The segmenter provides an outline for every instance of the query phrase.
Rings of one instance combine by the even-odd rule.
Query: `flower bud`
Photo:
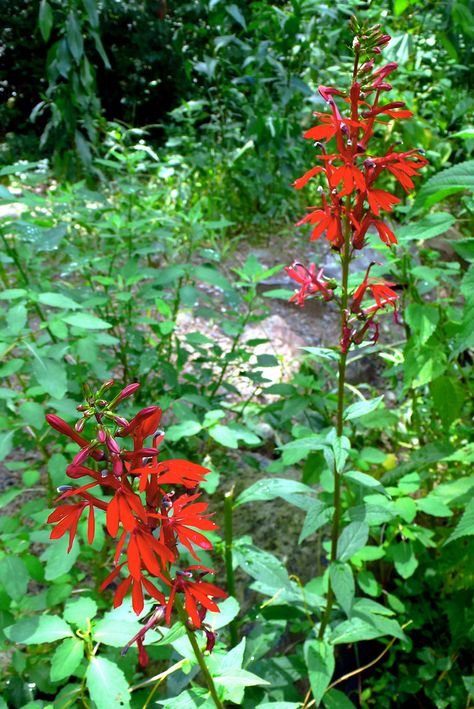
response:
[[[117,403],[130,396],[140,387],[140,383],[133,383],[128,385],[119,393],[117,397],[115,397],[114,402]]]
[[[99,442],[99,443],[103,444],[106,440],[106,434],[105,430],[101,427],[99,427],[97,433],[97,438]]]
[[[109,435],[107,435],[106,440],[107,447],[112,454],[118,455],[120,454],[121,450],[114,438],[113,438]]]
[[[85,426],[85,424],[87,420],[86,418],[81,418],[83,419],[78,420],[75,425],[74,428],[78,433],[82,432]]]

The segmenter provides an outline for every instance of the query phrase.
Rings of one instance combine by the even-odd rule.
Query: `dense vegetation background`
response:
[[[326,501],[332,496],[323,454],[307,440],[327,434],[335,415],[335,313],[308,305],[302,312],[286,305],[291,285],[281,269],[295,259],[323,259],[322,249],[290,226],[316,198],[316,191],[296,192],[290,184],[310,166],[310,149],[301,136],[323,104],[317,85],[349,86],[352,57],[348,20],[352,14],[382,26],[393,38],[383,57],[399,64],[391,97],[405,101],[416,117],[375,138],[381,152],[393,143],[424,148],[430,163],[410,200],[394,182],[386,186],[403,200],[393,219],[400,245],[388,254],[371,241],[372,257],[387,260],[382,272],[401,286],[405,324],[387,327],[382,342],[354,353],[348,395],[351,404],[383,394],[376,411],[362,408],[347,425],[352,441],[350,467],[374,477],[392,496],[348,484],[343,504],[370,507],[371,540],[350,561],[361,604],[337,660],[337,677],[369,663],[385,648],[382,660],[324,695],[325,707],[469,707],[473,701],[472,537],[474,533],[472,416],[474,108],[473,82],[474,12],[472,1],[418,2],[220,1],[2,0],[0,39],[0,195],[1,277],[0,500],[0,630],[4,674],[0,707],[112,706],[94,679],[98,660],[110,686],[119,684],[131,706],[197,707],[207,704],[179,638],[149,647],[153,665],[144,676],[136,667],[136,650],[121,658],[120,649],[136,630],[136,622],[110,611],[110,599],[97,591],[104,574],[105,527],[89,549],[83,526],[69,556],[58,552],[45,523],[75,445],[65,446],[44,424],[46,410],[73,422],[84,381],[140,382],[143,388],[128,413],[157,402],[164,409],[167,453],[206,464],[213,472],[205,491],[223,524],[223,493],[234,488],[234,560],[238,602],[227,603],[217,657],[231,656],[234,683],[223,684],[226,701],[246,707],[299,707],[309,685],[303,647],[322,593],[328,519],[302,498],[302,483]],[[184,658],[188,662],[157,687],[146,679]],[[251,486],[276,476],[288,482],[264,489]],[[222,536],[213,533],[218,558],[226,550]],[[222,584],[227,572],[222,559],[216,563]],[[367,618],[369,607],[380,620],[376,628]],[[228,653],[237,631],[240,644]]]

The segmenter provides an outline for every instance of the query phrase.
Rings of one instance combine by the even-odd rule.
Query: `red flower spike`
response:
[[[185,596],[185,608],[194,626],[200,629],[201,625],[201,619],[198,608],[198,604],[211,611],[216,611],[219,607],[210,599],[214,598],[228,598],[228,594],[212,584],[201,581],[202,576],[208,573],[214,573],[204,567],[190,566],[187,570],[178,572],[172,585],[172,589],[166,607],[166,621],[168,625],[170,624],[172,608],[175,596],[177,592],[183,592]],[[199,575],[198,580],[192,581],[192,570],[196,568],[203,569],[204,573]]]

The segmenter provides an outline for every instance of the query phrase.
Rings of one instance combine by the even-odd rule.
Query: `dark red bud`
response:
[[[83,431],[87,419],[85,418],[83,418],[76,422],[76,423],[74,427],[77,432],[79,433]]]
[[[117,403],[130,396],[140,387],[140,383],[132,383],[124,388],[118,395],[114,400]]]

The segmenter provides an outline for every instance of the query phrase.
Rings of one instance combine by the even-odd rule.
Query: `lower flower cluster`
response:
[[[138,616],[143,611],[145,593],[158,602],[141,630],[124,648],[125,653],[133,642],[138,645],[140,665],[146,666],[148,659],[142,642],[146,632],[161,621],[170,624],[174,608],[183,608],[178,598],[182,595],[188,630],[202,629],[207,638],[207,650],[213,650],[215,635],[204,621],[207,611],[217,612],[219,608],[214,599],[224,599],[228,594],[203,578],[215,571],[199,564],[182,569],[176,568],[182,546],[199,562],[196,549],[211,550],[213,545],[200,531],[212,531],[218,527],[206,512],[208,504],[198,501],[200,493],[194,492],[210,470],[197,464],[181,459],[159,460],[159,447],[165,436],[158,430],[162,411],[155,405],[140,410],[130,422],[114,413],[115,406],[139,387],[136,383],[126,387],[110,402],[103,398],[114,382],[109,380],[94,394],[86,387],[86,404],[77,407],[83,414],[74,429],[56,415],[48,414],[46,418],[50,426],[75,442],[81,448],[65,472],[72,480],[87,478],[91,481],[78,487],[66,485],[58,489],[60,502],[72,497],[81,501],[61,504],[50,515],[47,522],[55,524],[50,537],[55,540],[68,533],[70,552],[82,514],[87,511],[87,534],[89,543],[93,543],[95,532],[95,510],[105,511],[106,530],[117,542],[113,570],[104,580],[99,590],[114,586],[114,608],[121,605],[130,590],[133,609]],[[94,436],[88,440],[81,435],[88,421],[95,427]],[[129,437],[133,440],[133,450],[121,446],[122,440]],[[94,488],[100,493],[99,497],[90,493]],[[144,445],[151,438],[151,446]]]

